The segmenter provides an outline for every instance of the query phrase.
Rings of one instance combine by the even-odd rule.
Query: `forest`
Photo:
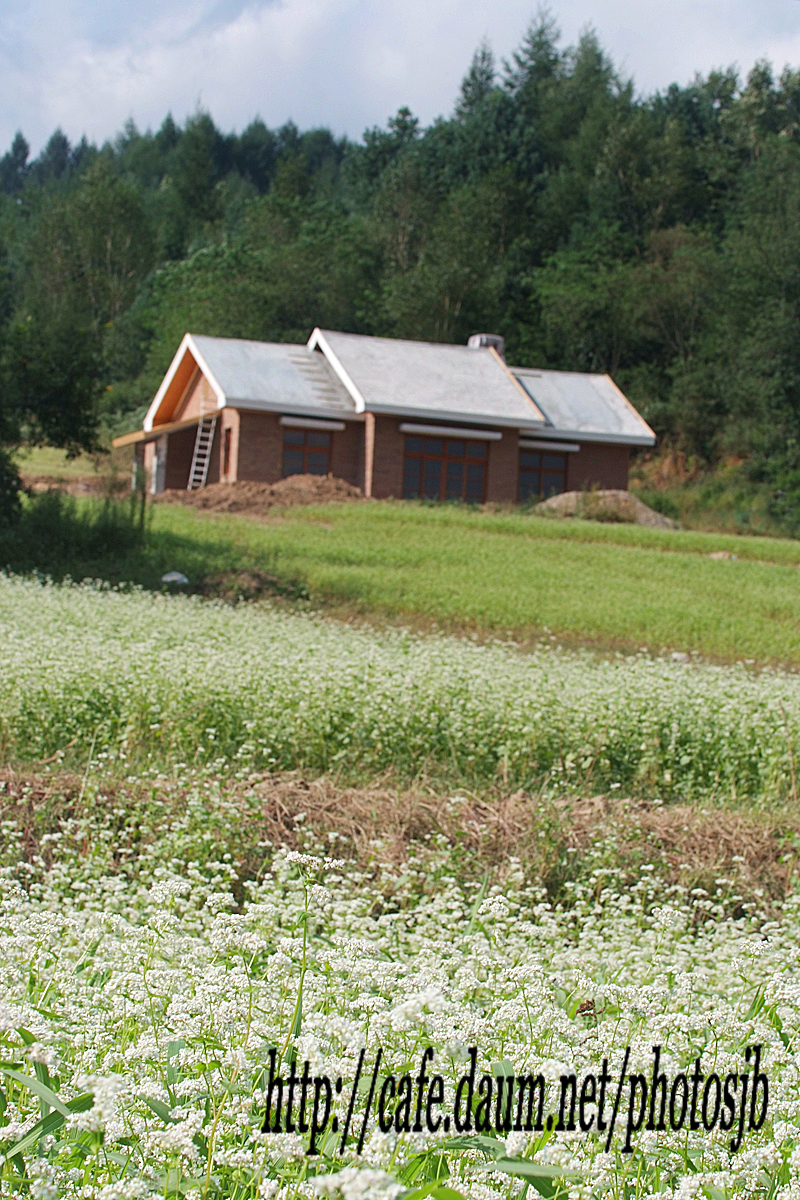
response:
[[[23,441],[86,450],[137,424],[184,332],[279,341],[305,341],[314,326],[386,336],[462,343],[476,330],[502,333],[510,364],[610,373],[667,446],[709,466],[734,460],[770,491],[776,517],[800,512],[800,70],[757,64],[744,79],[730,68],[647,97],[617,70],[592,31],[567,48],[550,13],[541,9],[508,62],[497,63],[489,44],[478,46],[450,113],[425,129],[407,107],[354,142],[320,127],[302,132],[290,121],[277,130],[256,119],[239,134],[220,132],[211,114],[198,110],[180,127],[168,114],[158,131],[141,132],[131,120],[113,142],[72,144],[58,129],[34,160],[22,131],[0,160],[0,437],[4,464],[0,479],[7,499],[17,487],[8,452]]]

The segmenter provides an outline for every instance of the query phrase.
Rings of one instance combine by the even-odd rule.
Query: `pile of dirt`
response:
[[[360,500],[364,498],[361,490],[341,479],[332,476],[294,475],[273,484],[246,481],[211,484],[193,491],[170,489],[153,498],[162,503],[181,503],[201,510],[228,513],[262,514],[270,509]]]
[[[605,522],[628,523],[660,528],[676,529],[680,527],[677,522],[651,509],[632,493],[618,489],[587,491],[570,491],[553,496],[537,505],[535,510],[537,514],[549,514],[562,517],[574,517]]]

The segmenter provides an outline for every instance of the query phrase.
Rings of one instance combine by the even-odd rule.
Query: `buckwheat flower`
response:
[[[485,916],[500,920],[507,918],[510,914],[510,909],[507,903],[502,897],[497,896],[485,899],[478,908],[478,916]]]
[[[512,1132],[505,1139],[506,1154],[510,1157],[521,1156],[526,1148],[530,1139],[530,1135],[523,1132]]]
[[[40,1042],[35,1042],[26,1047],[25,1056],[31,1063],[45,1065],[49,1071],[55,1072],[58,1062],[58,1055],[51,1047],[43,1046]]]
[[[121,1075],[103,1076],[76,1076],[75,1085],[82,1091],[90,1091],[93,1095],[93,1107],[84,1112],[71,1115],[67,1120],[68,1127],[80,1131],[100,1132],[116,1115],[117,1099],[129,1090],[130,1084]]]
[[[333,901],[334,897],[330,890],[318,884],[314,884],[309,890],[309,905],[316,907],[323,907],[327,904]]]
[[[339,1194],[343,1200],[393,1200],[407,1189],[382,1170],[368,1167],[358,1167],[350,1166],[333,1174],[318,1176],[311,1182],[316,1195],[332,1198]]]
[[[458,1038],[450,1038],[444,1043],[443,1050],[446,1056],[458,1062],[466,1062],[469,1057],[468,1049],[465,1043]]]
[[[281,1157],[290,1161],[301,1162],[306,1158],[306,1146],[297,1134],[285,1133],[267,1133],[263,1138],[271,1155]]]
[[[383,1133],[378,1126],[372,1130],[367,1141],[364,1152],[364,1157],[373,1160],[387,1159],[392,1157],[397,1141],[397,1135],[393,1132]]]
[[[438,988],[431,988],[411,996],[389,1012],[389,1020],[392,1028],[398,1031],[406,1030],[411,1028],[422,1019],[426,1012],[433,1012],[440,1011],[445,1005],[446,1001]]]
[[[191,891],[191,883],[187,880],[171,879],[173,880],[160,880],[152,885],[147,897],[152,905],[165,905],[171,903],[175,897],[183,895]]]
[[[178,1123],[167,1126],[163,1129],[151,1131],[146,1141],[151,1147],[170,1153],[176,1153],[188,1162],[195,1162],[199,1160],[200,1155],[197,1147],[192,1139],[201,1131],[203,1124],[203,1114],[192,1112],[186,1119]]]
[[[141,1200],[153,1194],[150,1185],[143,1179],[127,1176],[123,1180],[105,1185],[96,1192],[90,1192],[94,1200]],[[190,1199],[191,1193],[186,1193],[186,1200]]]

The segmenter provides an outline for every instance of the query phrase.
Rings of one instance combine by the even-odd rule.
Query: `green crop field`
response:
[[[525,635],[545,629],[557,635],[602,645],[697,652],[720,659],[800,664],[800,543],[788,540],[710,535],[626,526],[550,520],[514,513],[487,513],[451,508],[386,503],[289,510],[264,522],[199,514],[174,506],[156,506],[152,529],[155,574],[174,567],[196,580],[212,565],[218,570],[254,565],[303,582],[315,599],[349,606],[352,611],[406,617]],[[737,559],[710,559],[717,552],[737,555]]]
[[[175,569],[188,576],[193,591],[236,597],[235,576],[253,572],[269,576],[267,591],[309,599],[314,606],[346,616],[375,616],[453,628],[509,634],[524,640],[547,632],[564,641],[611,649],[690,652],[721,660],[800,666],[800,543],[792,540],[681,532],[620,525],[546,519],[515,512],[494,512],[387,502],[273,510],[264,519],[208,514],[175,505],[150,505],[144,546],[125,523],[125,505],[110,509],[99,501],[74,502],[45,495],[29,506],[20,529],[0,533],[0,564],[16,571],[38,569],[57,577],[97,577],[159,589],[162,574]],[[239,590],[246,598],[254,595],[245,578]]]

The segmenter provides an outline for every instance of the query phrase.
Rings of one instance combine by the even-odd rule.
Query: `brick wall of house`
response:
[[[398,418],[376,415],[372,493],[374,498],[402,497],[403,467],[405,436],[399,432],[399,423]]]
[[[599,443],[582,443],[579,452],[567,454],[567,466],[566,489],[572,491],[595,486],[605,489],[627,489],[630,452],[629,447],[624,445],[610,445]]]
[[[335,432],[332,436],[331,459],[331,473],[334,477],[342,479],[351,484],[363,488],[363,456],[364,422],[347,421],[344,432]]]
[[[279,414],[258,412],[241,409],[239,413],[239,432],[237,478],[241,480],[275,483],[282,478],[283,429],[279,424]]]
[[[174,433],[168,436],[165,481],[165,488],[185,490],[187,486],[197,432],[197,426],[193,426]]]
[[[516,503],[518,487],[519,453],[519,435],[515,429],[503,429],[501,441],[489,442],[489,456],[486,491],[486,502],[505,503]]]

